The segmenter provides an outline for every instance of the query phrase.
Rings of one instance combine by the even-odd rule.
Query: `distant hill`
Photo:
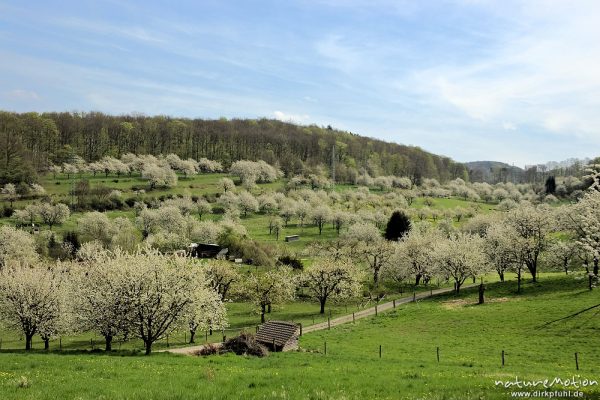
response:
[[[505,182],[521,182],[525,171],[522,169],[502,162],[492,161],[476,161],[464,163],[469,173],[469,177],[472,182],[486,182],[490,183]]]
[[[50,164],[60,165],[76,155],[83,157],[86,161],[94,161],[106,156],[120,157],[124,153],[149,154],[163,154],[174,153],[184,159],[191,158],[197,160],[204,157],[222,162],[226,167],[236,160],[262,160],[280,167],[286,175],[329,172],[334,161],[336,182],[353,182],[357,175],[367,171],[371,176],[388,175],[407,176],[417,183],[422,178],[433,178],[443,181],[456,178],[469,179],[465,166],[446,157],[433,154],[416,147],[387,142],[327,127],[313,125],[303,126],[270,119],[223,119],[213,120],[178,118],[163,116],[127,115],[113,116],[97,112],[57,113],[13,113],[0,111],[0,148],[11,150],[0,152],[0,183],[35,180],[35,173],[47,170]]]

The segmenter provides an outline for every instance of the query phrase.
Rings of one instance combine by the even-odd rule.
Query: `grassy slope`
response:
[[[83,353],[50,354],[11,352],[0,353],[0,398],[13,399],[90,398],[169,399],[198,398],[307,398],[317,399],[340,398],[416,398],[439,399],[508,398],[508,390],[494,388],[494,379],[511,380],[517,375],[525,380],[579,375],[598,380],[600,373],[600,356],[598,352],[600,321],[597,316],[590,314],[540,330],[537,325],[600,302],[599,291],[587,292],[584,281],[558,275],[543,275],[540,284],[527,284],[523,295],[514,296],[515,282],[489,285],[488,302],[482,306],[474,305],[476,292],[466,292],[458,299],[451,296],[407,305],[392,312],[359,322],[304,336],[300,346],[315,352],[298,352],[272,355],[264,360],[229,355],[203,358],[158,354],[149,357],[121,354],[122,357]],[[24,375],[30,383],[30,388],[19,388],[16,382]],[[580,372],[575,371],[573,354],[580,352]],[[506,350],[506,367],[500,367],[500,351]],[[435,348],[441,347],[441,363],[436,362]],[[600,392],[596,386],[588,398],[599,398]],[[328,355],[322,354],[324,340],[328,342]],[[383,345],[383,358],[379,359],[378,346]]]

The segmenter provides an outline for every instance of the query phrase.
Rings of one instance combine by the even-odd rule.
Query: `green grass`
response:
[[[523,295],[515,295],[515,281],[488,285],[486,305],[475,305],[476,291],[466,291],[458,299],[451,295],[402,306],[391,312],[350,324],[306,335],[301,338],[302,352],[273,354],[263,359],[233,356],[195,357],[157,354],[147,357],[124,352],[105,355],[101,352],[69,352],[44,354],[41,350],[30,353],[3,350],[0,354],[0,399],[106,398],[111,399],[205,399],[270,398],[297,399],[398,399],[402,398],[437,399],[508,399],[510,390],[494,387],[494,380],[533,380],[560,377],[600,378],[600,355],[598,351],[600,319],[592,313],[540,329],[541,324],[600,302],[599,292],[585,290],[585,281],[556,274],[546,274],[538,284],[526,283]],[[598,385],[586,390],[587,398],[600,398]],[[580,370],[575,371],[574,352],[579,352]],[[506,365],[501,367],[501,350],[506,350]],[[440,364],[436,360],[436,347],[440,347]],[[384,351],[379,359],[379,344]],[[327,355],[322,353],[327,341]]]

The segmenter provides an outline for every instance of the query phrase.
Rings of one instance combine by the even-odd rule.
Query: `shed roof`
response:
[[[290,340],[294,338],[299,328],[296,323],[285,321],[268,321],[260,327],[256,335],[256,340],[262,343],[272,344],[274,339],[276,346],[283,346]]]

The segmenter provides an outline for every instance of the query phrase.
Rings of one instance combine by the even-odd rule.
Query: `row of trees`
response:
[[[189,329],[191,343],[198,330],[222,329],[227,326],[226,312],[222,302],[231,296],[254,303],[263,323],[272,305],[294,299],[298,286],[306,289],[310,297],[319,301],[322,314],[327,301],[355,297],[361,293],[362,273],[348,260],[320,259],[306,272],[298,274],[288,267],[284,266],[243,277],[235,264],[216,260],[204,265],[183,257],[166,256],[146,247],[131,253],[98,249],[75,262],[43,263],[35,253],[26,254],[15,245],[11,248],[3,248],[4,257],[0,270],[0,319],[9,328],[21,331],[26,338],[26,349],[30,349],[33,336],[39,334],[48,349],[51,337],[79,332],[95,331],[104,337],[106,350],[110,351],[114,340],[142,339],[148,355],[153,344],[175,329]],[[23,239],[32,241],[28,234],[21,232]],[[0,239],[7,228],[1,228]]]
[[[146,354],[150,354],[153,344],[178,327],[187,326],[202,329],[223,328],[227,323],[225,309],[218,294],[211,288],[204,271],[191,263],[188,259],[164,256],[148,249],[129,254],[117,251],[111,253],[99,252],[96,257],[81,263],[38,263],[27,265],[5,264],[0,272],[0,315],[4,324],[23,333],[26,341],[26,349],[30,349],[33,336],[39,333],[47,349],[49,340],[56,335],[87,331],[96,331],[104,337],[107,351],[111,351],[113,339],[125,340],[135,337],[141,339],[144,343]]]

